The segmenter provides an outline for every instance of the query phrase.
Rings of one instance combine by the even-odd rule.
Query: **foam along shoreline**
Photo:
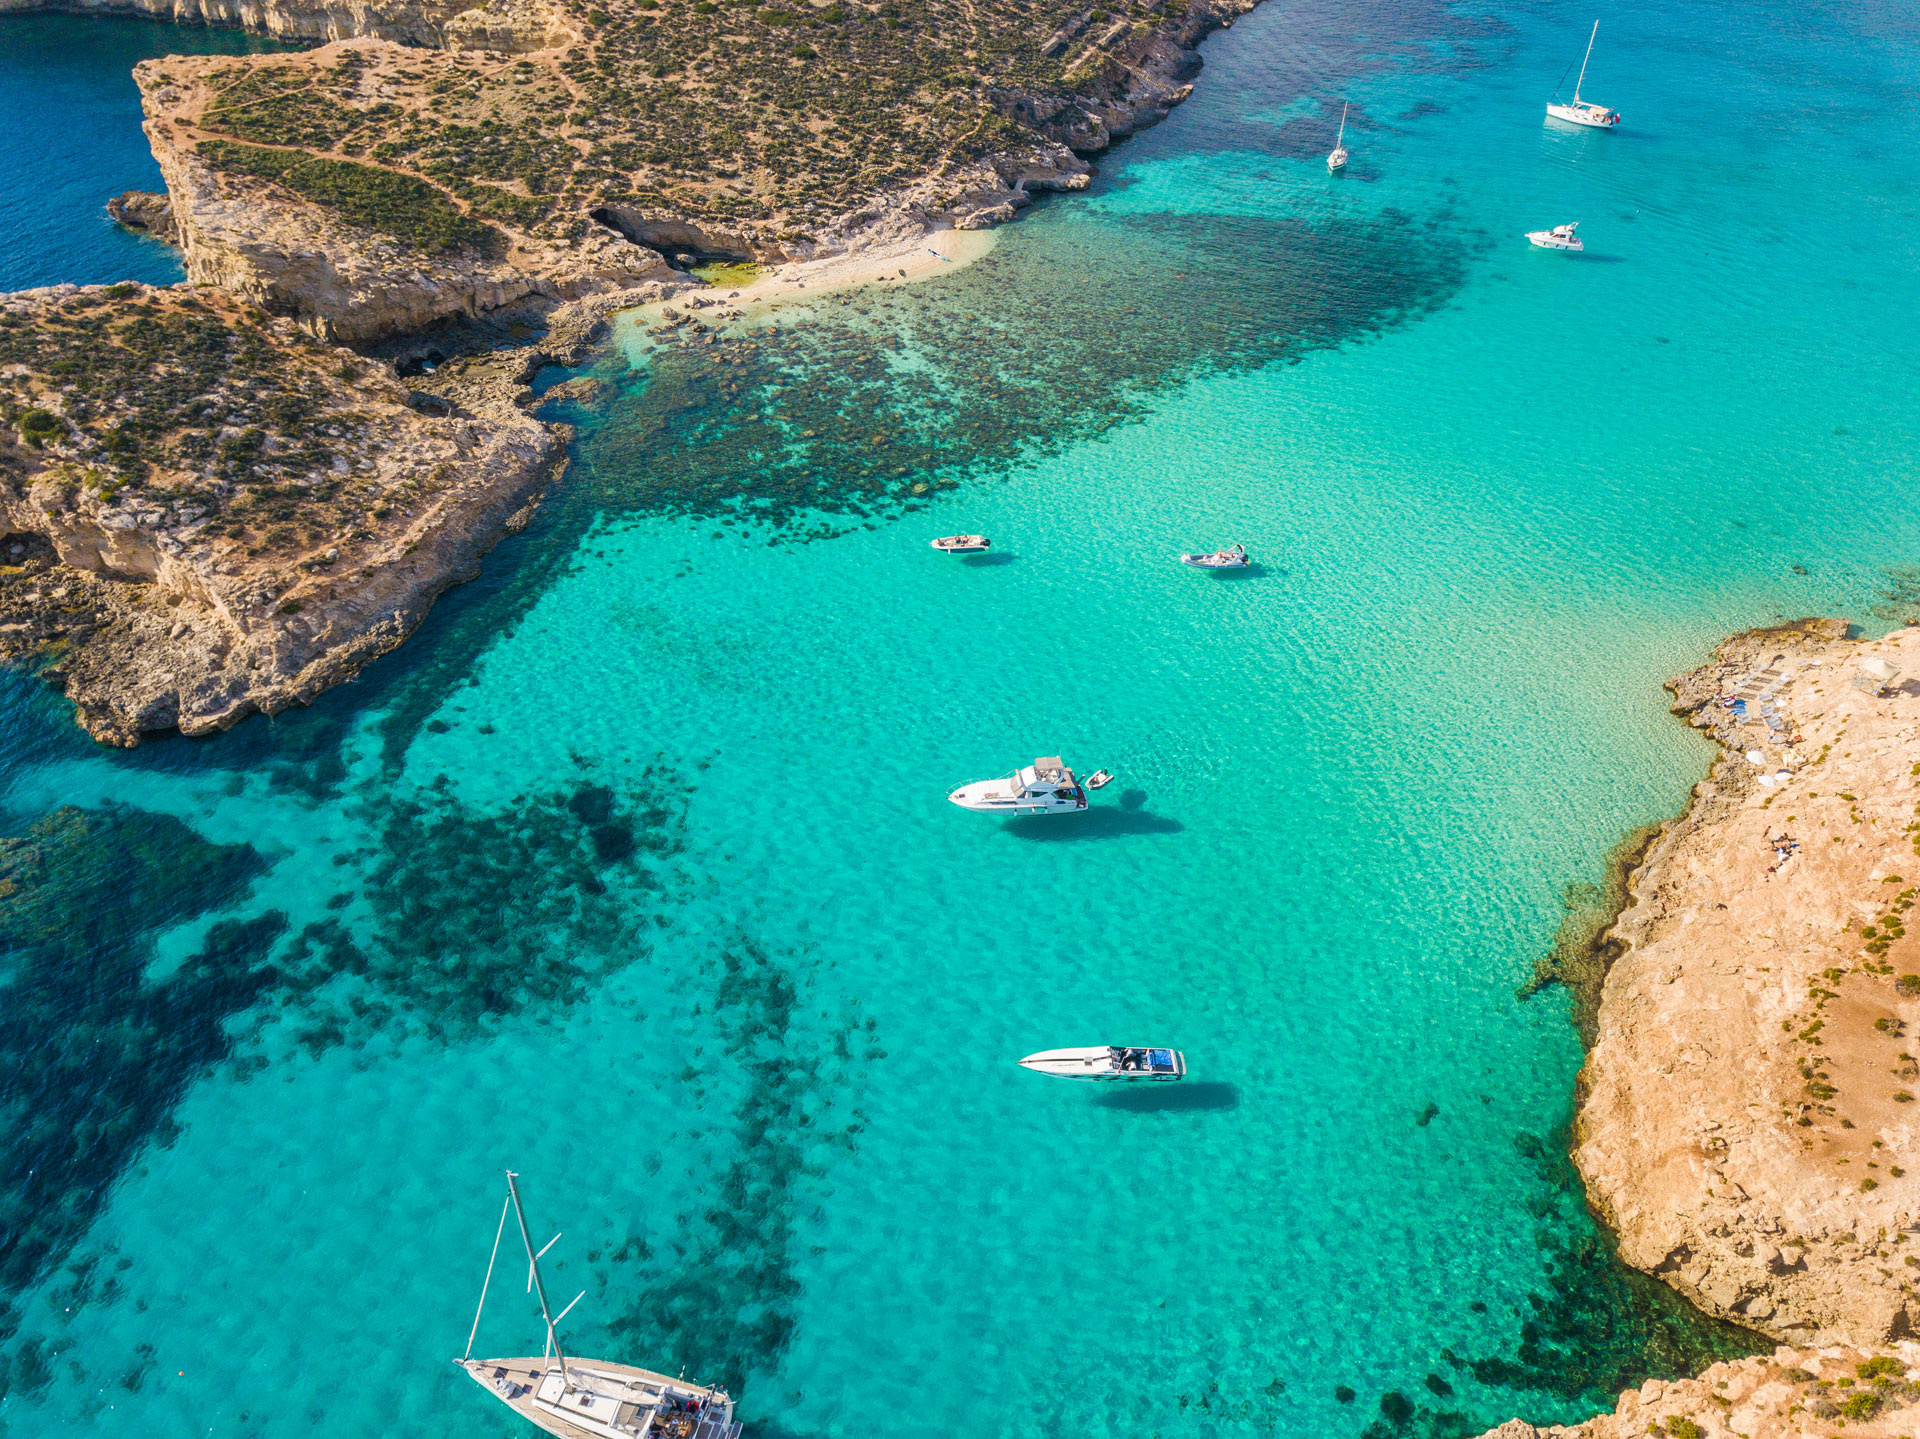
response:
[[[1624,907],[1591,947],[1605,971],[1592,1046],[1580,1077],[1574,1155],[1595,1211],[1619,1235],[1621,1259],[1673,1286],[1697,1306],[1781,1342],[1773,1356],[1717,1364],[1696,1380],[1649,1383],[1621,1394],[1618,1411],[1575,1426],[1536,1428],[1516,1419],[1491,1433],[1502,1439],[1611,1439],[1653,1431],[1691,1439],[1911,1435],[1920,1397],[1920,1125],[1913,1098],[1920,1081],[1920,936],[1908,937],[1904,921],[1920,890],[1920,627],[1854,641],[1844,620],[1815,619],[1743,633],[1721,644],[1708,664],[1668,682],[1675,714],[1712,734],[1722,750],[1683,814],[1658,830],[1627,877]]]

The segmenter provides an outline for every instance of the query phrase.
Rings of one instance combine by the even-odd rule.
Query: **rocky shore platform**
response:
[[[524,520],[564,460],[564,432],[529,415],[526,379],[549,358],[578,358],[608,310],[654,292],[604,296],[553,315],[545,345],[463,358],[412,389],[385,363],[328,343],[213,288],[120,286],[52,288],[0,297],[0,657],[27,663],[65,691],[82,726],[101,742],[129,746],[156,729],[201,735],[308,700],[406,639],[445,588],[473,574],[483,554]]]
[[[1808,620],[1745,633],[1721,645],[1708,665],[1670,681],[1675,713],[1714,735],[1722,750],[1685,814],[1653,835],[1628,874],[1625,909],[1593,942],[1593,960],[1604,968],[1592,1046],[1580,1078],[1573,1152],[1595,1211],[1618,1235],[1623,1260],[1670,1283],[1699,1307],[1781,1342],[1773,1357],[1718,1364],[1699,1377],[1625,1392],[1615,1414],[1564,1429],[1503,1425],[1500,1439],[1665,1434],[1681,1438],[1913,1434],[1920,1426],[1920,1173],[1920,940],[1904,927],[1920,885],[1920,630],[1855,641],[1843,620]]]

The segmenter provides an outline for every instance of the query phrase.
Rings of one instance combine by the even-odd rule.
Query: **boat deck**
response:
[[[580,1423],[534,1401],[540,1384],[555,1367],[550,1359],[518,1357],[470,1361],[463,1365],[472,1378],[527,1421],[559,1439],[607,1439],[616,1435],[645,1433],[649,1439],[739,1439],[741,1425],[728,1420],[729,1409],[716,1401],[698,1414],[680,1413],[653,1416],[651,1426],[642,1424],[648,1411],[635,1412],[633,1405],[608,1403],[608,1424]],[[569,1373],[590,1387],[596,1374],[615,1381],[608,1389],[621,1388],[621,1382],[637,1382],[678,1397],[698,1397],[702,1392],[699,1386],[652,1371],[608,1361],[569,1359]]]

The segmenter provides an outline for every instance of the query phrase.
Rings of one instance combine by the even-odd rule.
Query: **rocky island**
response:
[[[180,246],[189,281],[170,291],[129,284],[8,296],[0,347],[0,655],[35,664],[65,689],[90,734],[123,745],[157,729],[201,733],[306,700],[406,638],[442,589],[467,575],[563,464],[565,432],[530,417],[527,381],[546,362],[577,363],[606,313],[700,285],[689,266],[732,259],[800,273],[856,254],[917,252],[927,233],[1008,221],[1040,190],[1084,188],[1091,158],[1183,99],[1199,66],[1196,43],[1255,0],[1164,0],[1104,7],[1022,1],[988,8],[950,0],[761,4],[690,0],[497,0],[483,7],[389,0],[349,8],[147,0],[62,4],[0,0],[0,12],[67,8],[239,25],[318,48],[260,56],[174,56],[137,67],[145,124],[168,194],[118,196],[115,217]],[[390,360],[425,334],[461,358],[428,379],[402,380]]]
[[[1920,1125],[1914,1116],[1920,1084],[1920,940],[1904,927],[1920,889],[1920,630],[1907,628],[1875,641],[1848,640],[1845,621],[1815,620],[1742,634],[1721,646],[1710,664],[1670,682],[1677,713],[1714,735],[1723,749],[1685,814],[1652,837],[1628,875],[1626,907],[1593,944],[1601,981],[1591,1050],[1581,1076],[1573,1152],[1594,1207],[1619,1236],[1621,1257],[1675,1286],[1698,1306],[1777,1340],[1775,1355],[1713,1366],[1698,1378],[1625,1392],[1616,1414],[1564,1429],[1507,1424],[1501,1438],[1630,1436],[1911,1435],[1920,1419]]]

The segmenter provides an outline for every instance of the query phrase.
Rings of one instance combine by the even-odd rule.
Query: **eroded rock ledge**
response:
[[[174,728],[193,735],[223,728],[255,710],[271,714],[341,681],[412,633],[440,591],[472,573],[480,557],[526,512],[561,460],[561,436],[520,409],[523,374],[454,369],[431,404],[399,382],[388,366],[313,339],[287,320],[271,320],[219,291],[119,286],[28,291],[0,299],[0,655],[36,664],[72,698],[80,724],[101,741],[130,746],[145,731]]]
[[[1669,682],[1677,712],[1724,747],[1685,815],[1660,831],[1629,878],[1629,903],[1598,944],[1612,958],[1600,999],[1596,1039],[1582,1073],[1574,1152],[1595,1208],[1618,1235],[1623,1259],[1666,1280],[1700,1307],[1789,1344],[1775,1359],[1716,1366],[1698,1381],[1660,1387],[1661,1407],[1624,1395],[1620,1412],[1562,1432],[1591,1439],[1639,1433],[1772,1435],[1912,1433],[1917,1414],[1892,1417],[1920,1396],[1910,1379],[1920,1287],[1920,1034],[1920,941],[1904,925],[1920,891],[1920,634],[1910,627],[1874,641],[1847,640],[1845,621],[1815,620],[1743,634],[1721,645],[1710,664]],[[1524,1439],[1537,1431],[1517,1423],[1495,1433]],[[1812,1375],[1831,1379],[1822,1398],[1807,1387]]]

